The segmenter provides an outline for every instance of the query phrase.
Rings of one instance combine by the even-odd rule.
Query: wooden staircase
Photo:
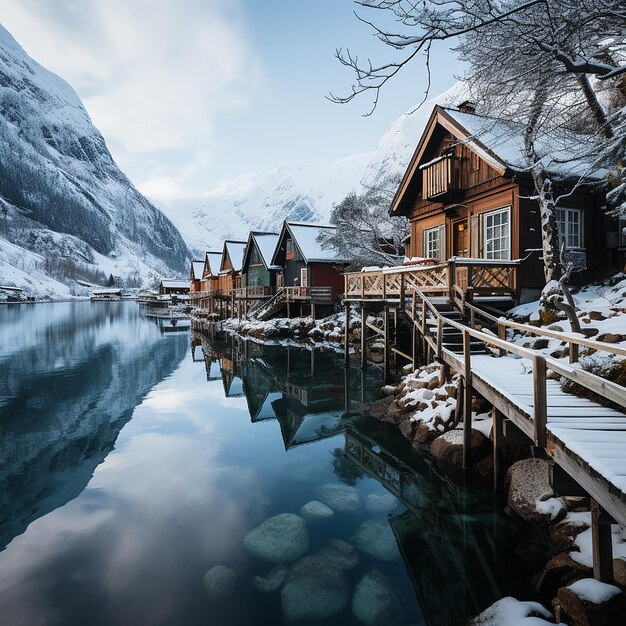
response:
[[[280,288],[269,300],[261,301],[257,303],[249,310],[248,314],[261,321],[265,321],[269,319],[285,307],[286,307],[288,303],[287,292],[285,288]]]

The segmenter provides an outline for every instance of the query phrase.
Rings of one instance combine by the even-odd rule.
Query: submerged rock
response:
[[[398,505],[398,501],[393,495],[386,493],[381,495],[373,494],[368,495],[365,500],[365,507],[368,512],[373,513],[385,513],[395,509]]]
[[[363,510],[363,505],[361,497],[356,488],[340,483],[329,483],[321,487],[317,490],[317,494],[320,501],[338,513],[357,513]]]
[[[232,594],[235,588],[237,577],[237,572],[233,569],[222,565],[218,565],[210,569],[203,577],[203,582],[206,590],[212,600],[218,601],[226,598]]]
[[[285,622],[291,622],[324,619],[341,611],[347,606],[350,594],[349,585],[342,570],[328,559],[320,556],[308,556],[295,563],[288,572],[287,578],[281,592],[281,601]]]
[[[376,570],[372,570],[363,577],[356,587],[352,599],[351,608],[355,618],[367,626],[384,626],[400,622],[402,615],[401,603],[392,585],[386,577]]]
[[[260,525],[248,532],[244,538],[244,546],[251,555],[263,561],[274,563],[286,563],[294,561],[304,555],[309,550],[309,536],[304,519],[294,514],[284,513],[267,519]]]
[[[399,560],[400,556],[393,532],[385,518],[376,518],[362,523],[357,529],[353,538],[353,542],[358,549],[365,554],[375,559],[386,561],[394,561]]]
[[[328,520],[335,516],[335,512],[325,504],[314,499],[303,506],[300,511],[302,516],[306,521],[313,522]]]
[[[359,555],[356,549],[349,543],[340,539],[331,539],[327,545],[317,554],[330,560],[343,570],[350,570],[357,566],[359,562]]]
[[[254,577],[252,583],[254,588],[261,593],[270,593],[279,589],[282,585],[287,575],[288,570],[286,566],[282,565],[275,565],[265,577],[257,576]]]

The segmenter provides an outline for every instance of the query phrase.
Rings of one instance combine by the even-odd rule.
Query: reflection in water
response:
[[[135,307],[131,303],[112,302],[102,304],[70,303],[5,307],[0,313],[2,317],[0,341],[1,400],[0,409],[0,550],[25,530],[32,521],[67,503],[82,492],[96,468],[113,448],[118,434],[146,393],[171,372],[184,357],[186,350],[186,337],[163,341],[156,327],[147,326],[138,319]],[[24,328],[32,329],[30,333],[23,333]]]
[[[0,507],[0,614],[4,623],[19,626],[211,624],[215,626],[275,625],[285,623],[281,592],[261,593],[251,583],[255,576],[266,577],[273,566],[244,549],[244,535],[267,519],[283,513],[296,513],[313,499],[334,498],[335,518],[309,527],[309,555],[330,554],[346,541],[359,549],[359,564],[342,574],[352,596],[340,612],[320,623],[330,626],[366,624],[460,624],[504,593],[527,593],[513,577],[521,572],[516,559],[505,550],[513,529],[495,510],[489,492],[457,485],[415,454],[394,428],[360,416],[359,405],[378,394],[382,378],[377,368],[344,370],[341,358],[334,353],[256,344],[234,339],[213,344],[201,335],[183,333],[162,333],[157,325],[137,315],[133,303],[81,303],[0,308]],[[204,574],[218,564],[238,572],[234,596],[212,603],[202,583]],[[364,581],[376,581],[377,595],[370,593]],[[306,592],[312,580],[305,577],[299,583]],[[323,600],[307,592],[311,605]],[[372,609],[383,611],[374,620]]]

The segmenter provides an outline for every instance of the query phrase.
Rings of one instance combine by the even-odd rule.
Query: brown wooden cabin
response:
[[[300,222],[290,222],[284,221],[271,263],[282,268],[277,274],[277,288],[283,287],[298,291],[300,295],[299,299],[315,304],[317,316],[331,315],[334,310],[336,300],[343,293],[344,285],[343,271],[349,262],[340,256],[336,250],[323,248],[317,239],[322,232],[335,229],[334,226]]]
[[[222,254],[221,252],[206,252],[203,268],[202,277],[202,291],[207,292],[217,292],[219,285],[219,276]]]
[[[435,106],[390,207],[390,214],[408,216],[411,224],[406,256],[445,260],[453,256],[500,260],[521,260],[518,281],[522,299],[533,299],[545,284],[541,254],[541,232],[539,211],[530,176],[524,169],[522,159],[523,137],[497,121],[476,115],[466,102],[458,110]],[[590,186],[582,186],[558,203],[557,214],[561,237],[566,237],[568,253],[575,264],[588,269],[580,276],[580,280],[618,263],[618,225],[601,210],[604,197]],[[553,176],[555,197],[570,191],[578,176],[567,176],[564,164]]]
[[[204,268],[204,261],[200,260],[191,260],[190,277],[190,293],[198,292],[202,290],[202,283]]]
[[[225,296],[229,296],[232,289],[238,289],[241,285],[241,273],[246,243],[245,241],[225,240],[222,252],[218,284],[221,294]]]
[[[246,292],[253,297],[257,294],[267,296],[272,294],[276,286],[276,275],[283,268],[272,264],[272,259],[279,237],[278,233],[253,231],[249,235],[242,266],[242,286],[247,288]]]
[[[189,282],[184,280],[172,279],[162,279],[159,286],[159,295],[188,295],[190,290]]]

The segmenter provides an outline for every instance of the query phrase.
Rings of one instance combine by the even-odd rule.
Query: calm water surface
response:
[[[373,570],[387,591],[377,604],[392,606],[377,616],[362,605],[357,611],[368,624],[460,624],[504,594],[529,595],[522,566],[512,550],[515,529],[485,488],[463,486],[411,451],[395,429],[359,415],[360,403],[376,396],[381,381],[377,369],[344,371],[341,357],[333,353],[255,344],[231,339],[217,344],[190,332],[161,332],[157,324],[141,316],[135,303],[80,303],[0,306],[0,622],[3,626],[72,625],[276,625],[284,622],[280,591],[263,594],[252,588],[252,577],[266,575],[273,565],[255,559],[242,547],[245,533],[276,513],[297,513],[328,482],[355,486],[365,505],[359,513],[338,513],[333,520],[309,525],[311,555],[321,551],[333,537],[350,541],[375,521],[382,530],[371,538],[372,549],[361,551],[359,566],[344,573],[352,590]],[[232,566],[239,574],[234,595],[220,602],[211,601],[202,583],[203,575],[214,565]],[[318,624],[358,624],[349,601],[344,611]]]

